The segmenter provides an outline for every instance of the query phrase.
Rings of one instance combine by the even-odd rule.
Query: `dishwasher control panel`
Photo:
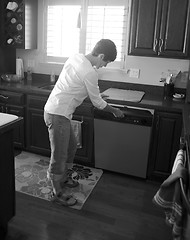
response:
[[[115,121],[120,122],[133,124],[146,126],[150,126],[152,125],[154,110],[151,109],[139,108],[129,106],[117,105],[111,105],[114,107],[120,108],[123,112],[124,113],[124,117],[122,118],[116,118],[112,113],[101,110],[95,108],[94,111],[94,118],[107,120],[110,121]]]

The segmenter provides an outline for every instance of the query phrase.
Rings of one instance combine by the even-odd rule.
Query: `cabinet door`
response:
[[[159,0],[133,0],[132,3],[131,12],[130,29],[129,50],[129,54],[133,55],[152,56],[157,56],[157,50],[159,34],[160,26],[161,5],[161,1]]]
[[[26,128],[27,144],[27,148],[30,152],[31,151],[49,156],[50,154],[50,149],[48,131],[44,121],[44,106],[47,100],[48,96],[44,96],[28,95],[27,98],[27,124]]]
[[[82,126],[82,148],[77,149],[76,155],[75,158],[75,162],[90,166],[94,166],[93,149],[93,119],[89,117],[84,116],[82,117],[78,115],[74,115],[73,118],[74,119],[80,121],[82,120],[83,121]]]
[[[159,40],[160,38],[160,46],[159,53],[160,51],[160,56],[181,57],[187,57],[190,38],[189,34],[190,22],[189,12],[190,10],[190,1],[188,0],[170,0],[166,1],[163,1],[163,7],[161,23],[160,35]]]
[[[45,124],[43,114],[44,113],[43,110],[33,109],[28,109],[27,112],[27,149],[30,151],[36,152],[37,153],[47,155],[49,156],[50,154],[50,148],[49,141],[48,130]]]
[[[133,55],[144,56],[168,57],[175,58],[187,58],[189,55],[190,23],[190,0],[163,0],[165,1],[157,0],[132,0],[131,17],[130,29],[129,48],[129,54]]]
[[[153,127],[150,150],[148,169],[148,178],[155,180],[164,180],[170,175],[176,155],[180,145],[180,139],[182,128],[182,118],[181,114],[176,113],[160,112],[156,112]]]
[[[5,227],[8,222],[15,214],[15,178],[14,163],[13,142],[13,132],[14,131],[10,130],[0,135],[0,157],[1,155],[0,162],[0,188],[1,194],[0,215],[0,227],[4,226]]]

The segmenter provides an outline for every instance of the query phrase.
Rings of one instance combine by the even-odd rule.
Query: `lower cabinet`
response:
[[[82,121],[81,133],[82,137],[82,147],[77,149],[74,162],[79,163],[90,166],[94,166],[93,147],[93,119],[90,117],[83,116],[79,115],[74,115],[73,118],[75,120]]]
[[[4,131],[2,126],[1,128],[0,135],[0,154],[1,158],[0,163],[0,187],[1,195],[0,216],[0,239],[5,239],[6,234],[8,229],[8,223],[13,216],[14,218],[15,212],[15,181],[14,162],[13,141],[13,129],[8,129]]]
[[[28,95],[27,99],[26,134],[26,149],[29,151],[48,156],[50,156],[50,146],[49,141],[48,130],[44,122],[43,111],[46,102],[48,97],[44,97],[35,95]],[[84,103],[79,107],[77,108],[76,113],[73,117],[74,120],[82,121],[82,148],[77,149],[76,156],[74,161],[77,163],[87,165],[94,165],[93,150],[93,119],[91,116],[91,104]]]
[[[162,181],[166,179],[170,175],[177,152],[180,146],[180,139],[182,128],[182,115],[179,113],[175,113],[171,112],[171,113],[160,111],[155,111],[155,115],[154,119],[153,128],[150,147],[149,161],[147,175],[148,179]]]
[[[27,121],[26,128],[26,149],[29,151],[49,156],[50,154],[50,147],[49,142],[48,131],[44,121],[43,113],[44,113],[43,109],[48,97],[37,96],[33,95],[28,95],[27,98],[27,110],[26,123]]]

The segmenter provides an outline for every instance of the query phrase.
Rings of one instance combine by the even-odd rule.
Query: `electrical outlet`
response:
[[[27,63],[27,67],[32,68],[34,68],[35,64],[35,61],[33,59],[29,59]]]
[[[181,83],[187,83],[188,79],[188,74],[190,74],[186,71],[184,72],[182,72],[181,75]]]
[[[140,73],[140,69],[135,69],[131,68],[129,71],[129,77],[135,78],[139,78]]]

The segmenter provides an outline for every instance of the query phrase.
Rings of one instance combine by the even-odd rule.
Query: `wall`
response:
[[[132,56],[126,56],[126,71],[123,70],[111,69],[106,68],[99,70],[99,75],[100,79],[117,81],[124,82],[129,82],[142,84],[155,85],[161,86],[164,84],[160,82],[162,72],[166,72],[169,70],[175,70],[183,72],[189,71],[190,64],[189,60],[170,59],[160,58],[140,57]],[[24,68],[26,72],[28,63],[31,64],[32,62],[33,72],[37,73],[51,74],[52,70],[58,76],[63,66],[64,65],[50,64],[44,63],[43,50],[43,41],[44,37],[43,36],[42,26],[44,21],[42,12],[43,6],[43,0],[38,1],[40,11],[38,15],[38,37],[39,35],[38,44],[38,50],[23,50],[17,49],[17,57],[24,59]],[[135,68],[140,69],[140,74],[139,78],[133,78],[129,77],[128,69]],[[176,87],[186,88],[186,82],[179,79],[176,83]]]

